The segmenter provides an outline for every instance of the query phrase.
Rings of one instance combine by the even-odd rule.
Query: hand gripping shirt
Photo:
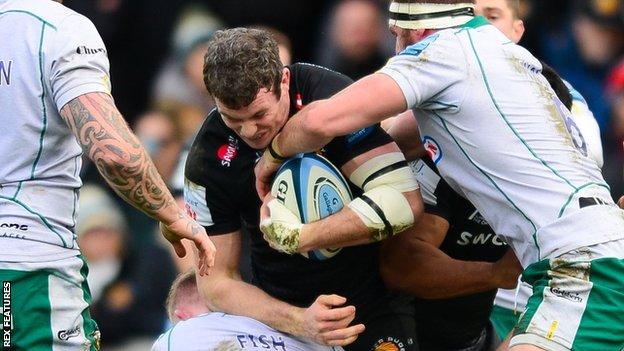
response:
[[[59,110],[69,101],[85,93],[110,91],[108,59],[104,45],[96,29],[88,19],[54,1],[46,0],[6,0],[0,2],[0,55],[0,166],[0,261],[35,261],[57,259],[78,254],[74,232],[78,193],[81,183],[79,176],[82,150],[68,126],[59,114]]]
[[[624,217],[612,200],[599,168],[573,134],[574,122],[541,73],[541,63],[525,49],[512,43],[482,17],[477,17],[462,27],[440,31],[409,47],[388,62],[380,72],[393,78],[402,90],[409,108],[413,109],[419,125],[424,145],[446,182],[456,191],[471,202],[497,233],[502,234],[525,267],[543,258],[555,256],[576,248],[624,238]]]

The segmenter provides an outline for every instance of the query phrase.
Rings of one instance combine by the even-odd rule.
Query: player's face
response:
[[[476,4],[475,11],[477,15],[486,17],[490,22],[512,41],[516,43],[519,42],[524,32],[524,28],[523,21],[515,17],[513,11],[509,6],[506,0],[476,0]]]
[[[279,97],[273,92],[265,88],[260,89],[255,99],[249,105],[236,110],[229,108],[216,99],[215,102],[225,124],[237,133],[246,144],[255,149],[261,149],[266,148],[271,141],[287,121],[290,105],[290,101],[288,92],[289,76],[289,72],[286,68],[281,83],[281,93]]]

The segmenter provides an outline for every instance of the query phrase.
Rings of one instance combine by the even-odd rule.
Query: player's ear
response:
[[[284,67],[282,71],[282,74],[281,85],[284,85],[289,86],[290,82],[290,70],[286,67]]]
[[[183,309],[175,309],[174,312],[175,317],[179,320],[183,321],[188,319],[191,317],[189,313]]]
[[[519,19],[515,20],[514,19],[513,28],[514,34],[514,38],[512,38],[515,43],[518,43],[521,39],[525,31],[525,28],[523,20]]]

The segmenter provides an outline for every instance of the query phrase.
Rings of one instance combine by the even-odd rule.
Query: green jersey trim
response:
[[[478,166],[474,162],[455,137],[450,130],[447,125],[443,118],[442,118],[435,112],[433,112],[437,118],[441,121],[445,130],[451,137],[457,146],[464,155],[473,166],[485,177],[489,180],[489,181],[522,216],[530,223],[534,230],[532,236],[536,247],[538,251],[538,257],[541,257],[539,245],[537,241],[537,227],[532,221],[511,199],[496,183],[493,179]]]
[[[67,244],[63,238],[52,226],[47,220],[47,219],[38,213],[27,206],[27,205],[16,199],[0,195],[0,199],[4,199],[15,203],[19,205],[32,214],[36,215],[43,223],[47,228],[58,236],[62,243],[64,248],[68,248]]]
[[[558,173],[559,172],[552,167],[544,160],[538,156],[535,152],[528,144],[520,135],[516,129],[511,125],[507,118],[503,113],[494,97],[483,67],[483,65],[480,59],[473,42],[472,37],[469,31],[466,31],[474,54],[479,66],[485,86],[487,90],[491,100],[495,107],[497,111],[505,123],[514,134],[521,142],[529,152],[530,154],[538,160],[548,169],[555,175],[575,190],[579,190],[567,179]]]
[[[585,188],[593,185],[603,187],[610,191],[610,187],[608,185],[594,182],[590,182],[579,187],[573,192],[570,194],[567,200],[563,206],[561,208],[557,218],[560,218],[563,214],[563,213],[571,201],[574,195],[578,193],[581,190]]]
[[[474,29],[482,26],[490,24],[490,22],[483,16],[477,16],[472,19],[460,27],[463,28],[470,28]]]
[[[36,167],[41,157],[42,151],[43,151],[45,134],[47,129],[47,113],[45,101],[45,88],[43,70],[43,52],[42,54],[43,40],[46,27],[44,23],[42,26],[40,39],[39,46],[39,62],[40,80],[42,91],[41,96],[41,100],[43,115],[42,122],[43,124],[40,136],[39,145],[39,149],[31,170],[31,175],[30,179],[33,180]]]

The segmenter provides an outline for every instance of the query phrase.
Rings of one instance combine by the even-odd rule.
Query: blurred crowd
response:
[[[110,60],[112,85],[116,103],[149,152],[162,176],[181,201],[185,158],[196,131],[213,105],[205,90],[202,73],[203,57],[207,41],[217,29],[238,26],[253,26],[269,30],[278,42],[283,63],[310,62],[334,69],[355,79],[379,69],[394,52],[394,40],[387,29],[386,0],[230,0],[226,1],[154,0],[64,0],[65,5],[87,16],[94,22],[105,42]],[[78,233],[80,245],[91,269],[89,279],[94,301],[93,315],[102,330],[104,350],[148,350],[153,339],[166,328],[164,301],[170,284],[178,272],[185,271],[191,264],[190,259],[180,260],[160,239],[153,221],[111,195],[93,166],[85,165],[83,177],[86,186],[82,189]],[[624,0],[523,0],[521,17],[525,20],[526,33],[520,44],[550,65],[586,99],[601,129],[604,154],[604,175],[616,200],[623,193],[624,135]]]

